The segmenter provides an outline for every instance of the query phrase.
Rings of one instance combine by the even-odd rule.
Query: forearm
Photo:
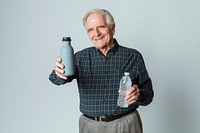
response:
[[[153,99],[154,95],[153,86],[152,88],[152,83],[151,79],[150,79],[146,81],[139,86],[140,92],[139,100],[138,101],[139,105],[145,106],[151,103]]]

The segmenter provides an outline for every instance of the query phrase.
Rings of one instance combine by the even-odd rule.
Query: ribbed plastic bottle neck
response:
[[[124,78],[123,83],[125,84],[129,79],[128,78],[130,73],[128,72],[124,72]]]

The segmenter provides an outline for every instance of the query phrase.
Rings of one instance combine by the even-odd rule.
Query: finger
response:
[[[128,100],[134,97],[137,98],[138,98],[140,94],[139,89],[138,89],[134,91],[128,95],[127,95],[126,99]]]
[[[131,101],[127,101],[125,102],[129,105],[131,105],[137,102],[137,100],[133,100]]]
[[[64,76],[56,71],[55,70],[56,75],[60,78],[66,80],[67,78],[68,77]]]
[[[128,105],[129,103],[129,105],[134,103],[138,100],[140,93],[138,92],[140,92],[138,87],[139,86],[135,85],[131,87],[131,89],[125,99],[127,103]]]
[[[135,94],[137,95],[133,95],[126,98],[126,102],[127,101],[137,100],[139,98],[139,94]]]
[[[54,68],[55,72],[56,72],[60,74],[63,74],[64,72],[64,70],[60,68],[56,67]]]
[[[62,59],[59,55],[59,57],[57,57],[56,62],[56,66],[62,68],[64,68],[64,65],[62,63]]]
[[[128,99],[130,99],[137,94],[136,91],[131,91],[126,95],[125,100],[128,101],[130,100]]]
[[[138,96],[136,95],[134,96],[133,96],[127,100],[126,101],[127,104],[130,105],[136,102],[137,102],[138,98]]]
[[[63,67],[65,66],[61,63],[56,61],[56,64],[55,62],[56,67],[60,68],[61,69],[65,68]]]
[[[56,61],[61,63],[62,61],[61,57],[59,57],[61,56],[57,57]]]
[[[138,88],[138,86],[137,85],[133,85],[130,89],[128,93],[128,95],[133,94],[131,93],[136,93],[136,92]]]
[[[128,95],[125,97],[125,98],[126,101],[130,101],[131,100],[138,95],[136,93],[132,93]]]

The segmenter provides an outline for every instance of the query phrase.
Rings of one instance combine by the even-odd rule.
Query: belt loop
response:
[[[106,116],[100,116],[99,119],[99,121],[105,121]]]
[[[99,119],[99,121],[102,121],[102,116],[100,116]]]

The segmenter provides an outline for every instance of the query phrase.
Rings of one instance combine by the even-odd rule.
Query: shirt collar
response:
[[[116,39],[114,37],[114,46],[107,52],[112,52],[114,54],[117,50],[119,46],[119,45]]]

